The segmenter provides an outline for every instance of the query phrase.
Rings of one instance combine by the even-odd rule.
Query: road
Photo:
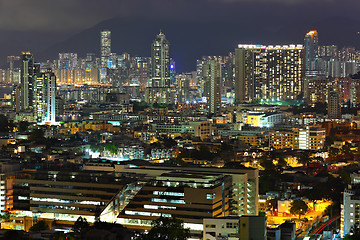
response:
[[[323,230],[324,230],[333,223],[335,223],[339,218],[340,220],[340,215],[337,216],[329,220],[316,229],[313,233],[314,235],[319,234],[321,234]]]

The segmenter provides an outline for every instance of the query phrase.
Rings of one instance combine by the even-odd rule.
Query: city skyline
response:
[[[0,211],[1,239],[72,239],[77,240],[100,239],[147,240],[161,239],[180,240],[303,240],[313,239],[360,240],[360,30],[359,3],[352,0],[253,0],[76,0],[51,1],[47,0],[3,0],[0,4]]]

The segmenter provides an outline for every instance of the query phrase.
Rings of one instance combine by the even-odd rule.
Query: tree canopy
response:
[[[152,222],[152,229],[147,233],[149,234],[141,234],[138,238],[137,236],[136,240],[185,240],[190,237],[190,230],[184,228],[183,221],[179,219],[174,218],[170,218],[160,217]]]
[[[73,226],[72,229],[74,233],[82,235],[89,229],[89,224],[86,219],[87,218],[83,218],[80,216],[76,221]]]
[[[49,229],[49,225],[43,220],[41,220],[39,221],[30,228],[29,230],[33,232],[37,232],[45,230],[48,230]]]
[[[10,128],[10,124],[7,117],[4,115],[0,115],[0,133],[2,133],[9,132]]]
[[[305,214],[308,210],[308,206],[307,205],[304,201],[299,199],[295,199],[291,204],[290,212],[291,214],[295,214],[299,216],[299,220],[301,216],[301,215]]]

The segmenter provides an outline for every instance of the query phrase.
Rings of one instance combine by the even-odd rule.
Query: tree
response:
[[[10,220],[10,216],[11,216],[9,212],[7,210],[2,216],[1,214],[1,218],[5,221],[9,221]]]
[[[260,165],[266,170],[274,170],[275,168],[274,163],[273,165],[273,161],[272,159],[267,157],[268,156],[263,156],[258,160],[260,161]]]
[[[322,200],[323,196],[323,192],[322,189],[317,186],[316,186],[311,189],[306,190],[303,195],[304,196],[309,199],[309,200],[313,202],[313,209],[315,212],[316,206],[317,201]]]
[[[287,162],[286,162],[284,157],[282,156],[281,156],[278,158],[277,167],[281,168],[285,168],[287,166]]]
[[[185,240],[190,237],[190,230],[184,228],[183,221],[179,219],[174,218],[170,218],[160,217],[152,222],[152,228],[147,235],[142,234],[138,237],[135,239],[138,240]]]
[[[89,229],[89,225],[86,219],[87,218],[83,218],[80,216],[76,221],[73,226],[72,229],[74,233],[82,235]]]
[[[342,146],[341,152],[344,154],[350,154],[351,152],[350,148],[351,150],[351,145],[350,144],[346,144]]]
[[[0,132],[5,133],[5,132],[9,132],[9,123],[8,118],[4,115],[0,115]]]
[[[172,148],[176,146],[177,145],[177,141],[174,140],[174,139],[166,137],[162,138],[161,140],[163,143],[164,147],[168,148]]]
[[[105,146],[105,150],[110,152],[110,153],[115,155],[116,153],[117,155],[118,150],[118,146],[113,143],[107,143]]]
[[[26,121],[20,121],[18,124],[18,128],[19,132],[24,132],[28,129],[29,123]]]
[[[299,220],[301,216],[301,215],[305,214],[308,210],[308,206],[307,205],[304,201],[299,199],[295,199],[291,204],[290,212],[291,214],[295,214],[299,216]]]
[[[305,165],[309,162],[310,158],[310,153],[306,151],[305,151],[299,156],[298,161],[298,162],[304,165]]]
[[[270,170],[265,170],[261,172],[259,179],[259,193],[261,194],[265,194],[270,191],[274,191],[278,190],[277,185],[278,187],[278,184],[281,180],[282,175],[280,173],[273,169],[268,169]]]
[[[35,129],[30,133],[29,140],[33,141],[40,142],[45,139],[44,136],[44,131],[41,129]]]
[[[41,220],[39,221],[30,228],[29,230],[33,232],[37,232],[45,230],[49,230],[49,226],[48,225],[44,220]]]
[[[329,157],[333,158],[334,157],[338,156],[340,152],[340,150],[336,148],[330,147],[329,152]]]

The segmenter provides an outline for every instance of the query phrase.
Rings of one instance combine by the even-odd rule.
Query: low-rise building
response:
[[[249,240],[253,239],[260,240],[267,240],[266,231],[266,218],[262,216],[242,216],[240,217],[230,217],[211,219],[203,219],[203,227],[204,225],[203,238],[205,240],[214,240],[218,239],[237,240]]]

